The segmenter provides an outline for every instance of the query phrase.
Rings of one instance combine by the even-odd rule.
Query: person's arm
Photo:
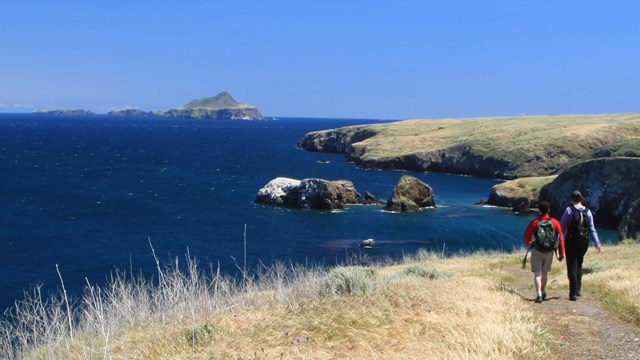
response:
[[[560,223],[562,229],[568,229],[570,225],[572,218],[572,210],[570,206],[567,206],[561,218]]]
[[[599,237],[595,228],[593,216],[592,212],[589,209],[587,212],[589,231],[591,235],[591,237],[597,250],[597,251],[601,251],[601,244],[599,238]]]
[[[565,240],[562,228],[560,222],[554,219],[553,224],[555,229],[558,234],[558,238],[559,244],[558,248],[559,254],[559,260],[561,261],[565,256]]]
[[[530,222],[525,231],[524,236],[524,241],[527,246],[531,246],[533,242],[533,233],[537,225],[539,219],[535,219]]]

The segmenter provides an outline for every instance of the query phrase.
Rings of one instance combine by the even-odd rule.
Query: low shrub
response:
[[[331,271],[322,282],[320,289],[320,295],[325,296],[356,295],[364,295],[371,292],[374,288],[372,278],[374,274],[373,269],[359,266],[349,266],[347,267],[337,267],[331,270]]]

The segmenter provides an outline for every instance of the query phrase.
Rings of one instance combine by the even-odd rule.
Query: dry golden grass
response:
[[[141,321],[120,323],[105,337],[96,332],[76,332],[73,338],[57,339],[55,352],[51,350],[52,344],[31,349],[27,358],[38,359],[56,358],[75,359],[100,358],[127,359],[458,359],[537,359],[557,355],[556,340],[537,316],[528,302],[508,285],[529,278],[530,272],[521,268],[522,254],[479,253],[474,255],[448,258],[423,257],[398,265],[373,268],[370,279],[372,287],[360,295],[321,296],[319,290],[328,273],[318,273],[316,277],[305,275],[299,281],[273,287],[257,287],[248,291],[230,292],[223,308],[212,306],[197,306],[201,300],[186,309],[199,309],[194,311],[174,311],[151,315]],[[584,287],[603,296],[603,301],[615,300],[617,305],[624,304],[624,314],[630,322],[640,313],[639,286],[640,266],[637,261],[640,250],[640,244],[606,246],[602,253],[597,254],[591,249],[587,257],[586,268],[594,271],[584,275]],[[566,290],[567,282],[563,267],[554,265],[549,287]],[[583,324],[588,327],[590,319],[568,314],[557,323]]]
[[[360,144],[367,147],[367,156],[372,158],[394,156],[410,153],[417,153],[450,147],[455,144],[472,142],[481,148],[503,147],[516,151],[525,151],[532,154],[543,153],[549,149],[548,144],[552,145],[566,141],[577,143],[587,138],[609,142],[609,139],[621,139],[628,134],[637,134],[637,126],[640,122],[640,114],[607,114],[603,115],[582,115],[532,116],[458,119],[408,120],[393,123],[369,125],[380,135],[365,140]]]
[[[485,279],[461,277],[445,280],[426,280],[406,278],[386,284],[372,295],[314,299],[294,303],[242,309],[225,314],[200,314],[196,323],[189,319],[174,319],[164,323],[128,329],[116,335],[110,345],[110,356],[114,358],[143,359],[405,359],[433,358],[438,359],[491,359],[536,358],[550,354],[550,339],[524,304],[509,294],[496,290],[492,282]],[[88,358],[90,353],[83,349],[88,339],[83,339],[82,344],[74,345],[66,357],[71,358]],[[101,352],[97,351],[92,357],[100,357]],[[100,348],[99,344],[93,344],[93,348]]]

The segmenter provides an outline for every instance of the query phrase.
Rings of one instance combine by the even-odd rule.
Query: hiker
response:
[[[570,286],[569,297],[570,301],[576,301],[581,295],[582,275],[583,271],[582,268],[583,260],[589,246],[589,234],[593,240],[597,253],[602,250],[601,244],[597,233],[594,224],[593,216],[591,212],[585,205],[583,196],[579,190],[574,190],[571,196],[571,203],[565,210],[562,216],[561,221],[562,228],[566,230],[566,258],[567,274]]]
[[[548,273],[551,269],[554,253],[559,250],[558,261],[562,261],[565,255],[564,235],[559,221],[549,216],[550,206],[550,202],[539,202],[539,217],[531,221],[526,228],[524,235],[524,240],[527,246],[531,246],[531,270],[534,275],[534,283],[536,290],[536,303],[541,303],[546,299],[547,295],[545,290],[547,282]]]

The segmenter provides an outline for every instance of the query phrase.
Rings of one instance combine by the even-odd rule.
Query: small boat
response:
[[[366,248],[372,248],[375,246],[375,242],[373,238],[368,238],[370,239],[363,240],[360,244],[361,247]]]

